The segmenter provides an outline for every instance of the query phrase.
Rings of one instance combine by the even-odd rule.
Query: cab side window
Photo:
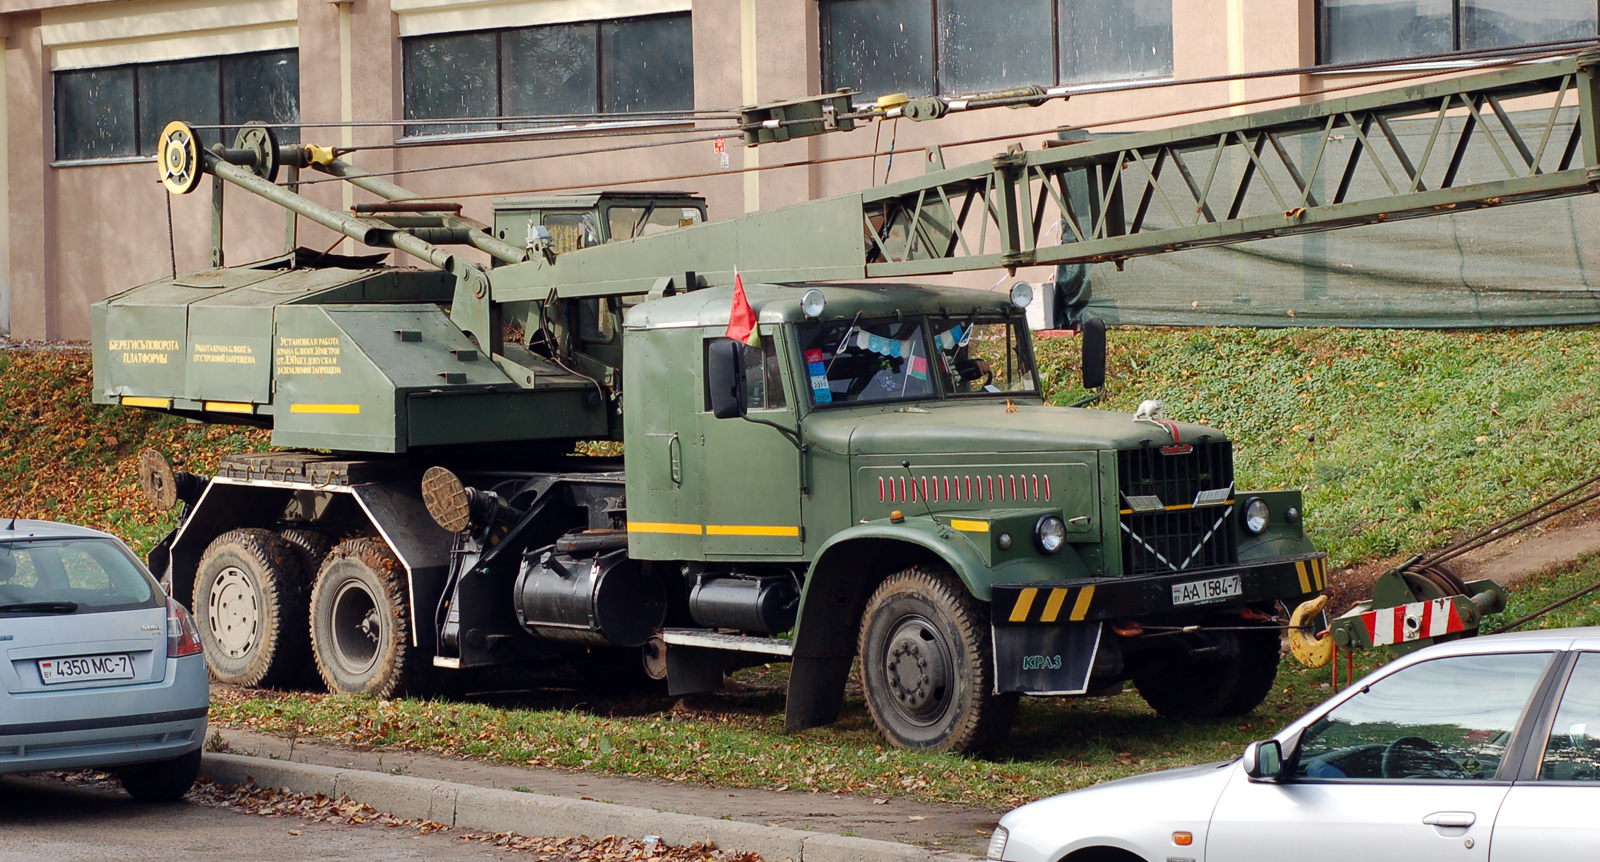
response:
[[[761,346],[741,345],[746,378],[746,394],[749,411],[782,410],[787,408],[781,373],[781,362],[774,334],[763,334]],[[710,396],[708,391],[703,409],[710,411]],[[705,341],[708,350],[710,345],[719,339]]]
[[[1411,779],[1484,780],[1494,779],[1514,727],[1551,659],[1551,653],[1508,653],[1441,658],[1408,667],[1376,682],[1329,712],[1306,730],[1296,756],[1295,775],[1300,780],[1400,780]]]
[[[1580,656],[1567,683],[1547,742],[1539,776],[1540,781],[1600,781],[1600,653],[1585,653]]]

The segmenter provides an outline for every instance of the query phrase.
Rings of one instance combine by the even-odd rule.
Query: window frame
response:
[[[578,128],[588,128],[600,125],[611,128],[692,124],[695,104],[694,80],[695,62],[692,45],[693,11],[689,10],[623,16],[517,27],[507,27],[420,34],[400,38],[401,133],[397,140],[400,144],[462,139],[533,137],[568,133]],[[538,122],[537,115],[510,115],[531,118],[506,122],[506,52],[504,42],[506,34],[549,27],[585,27],[594,28],[595,62],[594,112],[577,117],[560,114],[552,115],[565,121],[546,126],[528,124]],[[673,108],[647,112],[640,119],[626,119],[626,113],[607,113],[605,109],[612,94],[607,71],[604,27],[608,24],[669,18],[682,19],[691,30],[691,52],[689,58],[689,105],[685,108]],[[410,104],[405,98],[406,88],[412,77],[410,55],[406,44],[415,41],[476,34],[492,35],[494,39],[495,116],[481,118],[463,118],[463,125],[494,127],[460,131],[429,132],[426,125],[413,126],[413,121],[437,121],[431,117],[414,117],[409,114]],[[664,118],[658,115],[682,111],[683,117]]]
[[[1064,83],[1062,70],[1061,0],[1050,0],[1051,65],[1052,69],[1050,81],[1031,82],[1043,86],[1090,90],[1112,84],[1134,81],[1153,82],[1173,79],[1173,72],[1144,77],[1118,78],[1090,82]],[[829,91],[834,89],[832,9],[836,2],[849,2],[849,0],[820,0],[818,44],[820,56],[819,71],[819,91]],[[931,22],[929,53],[932,75],[928,96],[961,95],[964,91],[946,90],[941,86],[940,37],[940,0],[921,0],[927,3]],[[882,94],[859,93],[858,96],[875,97]],[[1177,0],[1171,0],[1175,8]]]
[[[217,63],[216,86],[219,124],[227,124],[227,86],[225,82],[230,60],[254,55],[285,54],[293,56],[298,80],[299,70],[299,51],[297,47],[204,56],[58,70],[51,70],[51,93],[54,140],[50,165],[54,167],[84,166],[146,162],[157,158],[157,152],[143,153],[145,131],[140,121],[140,69],[177,65],[211,60]],[[107,156],[72,157],[62,154],[62,126],[60,119],[64,92],[59,83],[63,76],[86,72],[114,71],[124,69],[132,70],[132,101],[128,107],[133,133],[133,152]],[[297,139],[300,122],[300,106],[297,92],[295,122],[272,126],[274,130],[293,128]],[[202,138],[214,131],[222,141],[224,129],[199,130]],[[233,141],[223,140],[230,145]]]
[[[1310,784],[1332,786],[1355,786],[1378,783],[1388,786],[1458,784],[1473,786],[1507,785],[1528,779],[1530,760],[1536,773],[1544,751],[1542,746],[1531,744],[1546,737],[1554,716],[1555,692],[1565,683],[1574,660],[1572,653],[1564,652],[1558,647],[1508,649],[1491,652],[1466,652],[1439,656],[1399,667],[1377,679],[1369,679],[1350,687],[1335,701],[1325,702],[1319,710],[1306,716],[1285,743],[1293,749],[1284,759],[1284,784]],[[1418,666],[1436,661],[1455,658],[1526,654],[1543,654],[1551,657],[1513,725],[1502,757],[1494,775],[1488,779],[1441,779],[1419,778],[1382,779],[1363,778],[1337,779],[1303,777],[1296,774],[1304,751],[1305,736],[1317,723],[1361,694],[1371,685]]]
[[[1418,60],[1405,56],[1378,58],[1368,61],[1340,61],[1374,64],[1366,68],[1351,70],[1348,74],[1358,74],[1386,68],[1469,68],[1483,63],[1493,57],[1492,53],[1468,59],[1435,58],[1427,60]],[[1332,65],[1326,56],[1327,16],[1327,0],[1315,0],[1313,9],[1314,43],[1315,66]],[[1469,51],[1491,51],[1495,49],[1471,49],[1462,47],[1465,16],[1460,0],[1452,0],[1450,13],[1451,21],[1451,47],[1447,53],[1453,54]],[[1600,0],[1596,0],[1597,20],[1596,35],[1600,37]],[[1497,46],[1506,50],[1516,50],[1520,44]],[[1339,74],[1337,69],[1327,74]]]

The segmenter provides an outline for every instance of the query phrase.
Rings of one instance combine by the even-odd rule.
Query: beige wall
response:
[[[8,296],[11,335],[31,339],[86,339],[91,302],[169,273],[208,266],[210,186],[169,202],[151,162],[53,166],[50,58],[39,37],[39,12],[0,14],[0,33],[5,33],[6,184],[9,196],[9,258],[0,244],[0,303]],[[767,209],[883,182],[888,159],[866,159],[762,171],[751,185],[736,169],[722,173],[710,141],[542,160],[558,153],[640,143],[650,137],[617,136],[597,139],[457,143],[449,146],[372,149],[351,156],[356,165],[375,171],[420,169],[443,164],[517,157],[522,161],[465,170],[411,173],[395,179],[425,195],[462,200],[469,215],[488,220],[491,194],[582,185],[597,189],[636,178],[707,172],[714,176],[627,187],[691,189],[707,195],[713,219],[740,214],[755,200]],[[750,84],[759,100],[791,98],[820,90],[817,0],[693,0],[697,106],[713,110],[742,104]],[[319,122],[393,120],[400,112],[399,24],[388,0],[353,0],[344,7],[324,0],[298,0],[302,121]],[[887,149],[892,135],[902,149],[945,143],[948,164],[981,159],[1004,150],[1007,142],[951,143],[1001,134],[1035,148],[1060,125],[1096,126],[1120,119],[1314,90],[1326,84],[1316,76],[1156,89],[1140,94],[1085,95],[1024,111],[997,110],[883,128],[879,149]],[[1174,66],[1177,79],[1307,65],[1313,61],[1313,0],[1174,0]],[[282,211],[235,190],[228,196],[227,258],[235,263],[276,253],[283,243]],[[730,138],[732,169],[758,157],[762,165],[873,152],[874,128],[852,134],[818,137],[746,153]],[[351,129],[348,140],[357,145],[392,146],[400,130],[386,125]],[[333,207],[350,202],[333,183],[306,185],[303,193]],[[338,240],[330,232],[301,225],[300,245],[321,250]],[[907,178],[923,170],[918,152],[897,156],[890,179]],[[307,128],[305,141],[344,144],[339,128]],[[754,51],[741,50],[742,15],[754,12]],[[976,273],[947,280],[988,288],[1000,273]],[[72,6],[84,0],[12,0],[29,8]],[[1125,129],[1166,125],[1202,117],[1192,115],[1107,128]],[[663,128],[655,140],[686,135],[691,124]]]

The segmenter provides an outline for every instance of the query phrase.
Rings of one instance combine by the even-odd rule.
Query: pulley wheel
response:
[[[254,156],[254,161],[249,167],[257,176],[270,182],[276,182],[279,166],[279,143],[275,132],[268,126],[259,122],[250,122],[239,130],[235,143],[235,149],[246,150]]]
[[[1451,571],[1440,564],[1430,564],[1406,570],[1400,574],[1418,601],[1424,601],[1456,595],[1470,595],[1463,581]]]
[[[158,161],[162,182],[171,193],[180,195],[192,192],[197,188],[203,173],[196,133],[192,127],[182,121],[173,121],[163,129],[158,145]]]
[[[145,449],[140,454],[138,466],[139,481],[147,499],[154,508],[159,511],[170,510],[177,502],[176,478],[173,469],[167,459],[156,449]]]

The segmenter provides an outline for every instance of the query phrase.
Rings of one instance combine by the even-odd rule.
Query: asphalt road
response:
[[[458,860],[507,859],[507,853],[445,834],[422,835],[412,829],[337,825],[309,822],[299,817],[266,817],[188,803],[152,804],[138,803],[121,792],[68,786],[44,780],[10,776],[0,778],[0,862],[32,862],[134,860],[243,862],[345,859],[418,860]]]

